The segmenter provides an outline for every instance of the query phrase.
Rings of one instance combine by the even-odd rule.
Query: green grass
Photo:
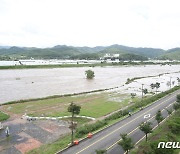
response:
[[[110,97],[116,97],[123,98],[122,101],[114,101],[110,99],[107,92],[103,92],[105,93],[97,94],[84,95],[74,96],[68,96],[56,98],[55,98],[33,101],[22,103],[4,105],[3,108],[9,112],[11,112],[17,114],[22,114],[26,113],[33,116],[50,116],[54,117],[70,115],[70,114],[67,110],[69,103],[73,102],[81,106],[81,110],[80,115],[88,116],[96,118],[106,115],[125,106],[127,106],[130,100],[130,96],[126,95],[118,94]]]
[[[74,118],[74,122],[77,122],[77,127],[80,127],[84,124],[91,121],[90,119],[82,118],[77,117],[79,118]],[[69,121],[70,123],[71,119],[71,118],[64,118],[60,120]]]
[[[43,145],[39,148],[29,151],[28,154],[51,154],[55,153],[61,149],[65,148],[70,142],[71,138],[71,135],[67,134],[69,135],[67,135],[56,141],[51,144],[47,144]]]
[[[70,143],[71,139],[71,134],[67,134],[67,135],[50,144],[47,144],[43,145],[40,147],[36,149],[29,151],[28,154],[46,154],[44,153],[50,154],[55,153],[65,148]],[[107,126],[106,124],[105,126],[98,129],[91,133],[95,133],[102,129],[119,121],[124,118],[126,117],[121,117],[121,118],[109,121]],[[80,118],[76,118],[75,121],[77,121],[78,123],[78,121],[82,124],[83,124],[85,123],[81,123],[83,122],[78,120],[83,120]],[[81,136],[83,137],[77,138],[75,135],[75,139],[80,139],[87,136],[87,134],[85,135]],[[84,122],[88,119],[83,119]]]
[[[58,151],[63,149],[64,148],[68,145],[69,142],[70,144],[70,135],[67,135],[65,138],[61,138],[55,142],[51,144],[41,146],[40,148],[36,149],[33,150],[28,153],[31,154],[39,154],[48,153],[52,151],[52,153],[54,153]],[[121,120],[127,116],[127,115],[123,117],[121,117],[116,119],[106,120],[107,124],[101,127],[100,127],[92,132],[93,133],[97,132],[102,129],[115,123]],[[175,88],[169,91],[170,92],[174,92],[172,91],[176,90],[180,88]],[[86,136],[87,134],[82,135],[84,136],[80,136],[80,138],[82,138]],[[136,110],[133,111],[136,112],[138,111],[137,107]],[[135,152],[133,151],[134,153],[132,154],[136,154],[137,149]],[[159,132],[163,132],[161,129]],[[155,98],[157,99],[160,97]],[[164,94],[163,92],[164,96],[166,93]],[[81,126],[84,127],[86,126]],[[180,139],[180,136],[179,137]]]
[[[0,121],[4,121],[8,119],[10,116],[6,114],[4,114],[4,113],[0,111]]]

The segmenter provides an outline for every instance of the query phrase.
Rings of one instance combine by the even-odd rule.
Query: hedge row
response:
[[[103,128],[102,127],[108,124],[106,120],[100,120],[102,121],[97,121],[97,122],[93,124],[89,124],[85,125],[84,126],[77,129],[76,132],[76,137],[80,138],[81,137],[84,135],[90,133],[88,132],[92,132],[99,129],[99,128]]]
[[[76,137],[81,138],[79,137],[83,137],[83,135],[88,134],[90,132],[96,131],[97,130],[103,127],[108,124],[111,120],[115,120],[127,115],[129,112],[130,111],[132,112],[141,107],[143,107],[154,102],[155,101],[179,89],[180,89],[180,86],[175,86],[175,87],[169,90],[155,95],[149,98],[144,99],[143,102],[139,101],[140,102],[137,102],[131,106],[124,110],[120,110],[120,111],[115,113],[101,121],[97,121],[96,123],[92,124],[88,124],[83,126],[79,128],[77,128],[76,133]]]

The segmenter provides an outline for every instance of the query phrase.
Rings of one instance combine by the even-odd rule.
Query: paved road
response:
[[[70,148],[65,151],[62,152],[62,154],[94,154],[96,149],[107,149],[108,154],[123,154],[124,152],[120,146],[115,143],[120,140],[120,134],[122,133],[126,133],[130,135],[135,143],[139,141],[144,135],[145,134],[138,129],[138,128],[141,123],[146,121],[148,120],[153,123],[153,127],[157,125],[157,123],[153,117],[154,117],[158,110],[161,110],[164,117],[168,116],[168,112],[164,109],[168,108],[172,108],[172,104],[176,101],[176,94],[180,94],[180,90],[179,90],[170,95],[167,96],[157,101],[153,104],[139,112],[131,116],[102,131],[93,136],[93,138],[85,140],[78,145]],[[150,117],[145,119],[144,116]]]

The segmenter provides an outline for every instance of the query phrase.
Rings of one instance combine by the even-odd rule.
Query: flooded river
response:
[[[150,65],[146,66],[129,66],[107,67],[100,67],[90,68],[86,67],[74,68],[65,68],[43,69],[34,69],[4,70],[0,70],[0,103],[3,103],[16,100],[34,98],[39,98],[53,95],[57,95],[82,92],[113,87],[120,86],[124,85],[128,78],[156,75],[163,73],[170,73],[180,71],[180,65],[173,65],[171,66],[167,65],[163,66],[157,65]],[[87,80],[85,77],[85,70],[90,69],[95,72],[95,78],[92,80]],[[154,80],[150,79],[143,79],[139,80],[139,86],[143,81],[147,85],[156,80],[156,77]],[[176,85],[176,78],[180,75],[177,73],[172,75],[172,80],[174,80]],[[169,80],[170,74],[165,77]]]

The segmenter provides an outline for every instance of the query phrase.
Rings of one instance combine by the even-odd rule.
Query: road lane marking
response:
[[[95,144],[99,142],[105,138],[106,138],[112,134],[116,132],[127,125],[141,117],[143,115],[151,111],[161,105],[168,101],[174,97],[174,95],[172,96],[168,99],[167,100],[162,102],[162,103],[159,104],[147,111],[137,117],[124,125],[116,129],[110,133],[106,135],[100,139],[96,141],[90,145],[86,147],[75,154],[78,154],[82,152]]]
[[[144,115],[144,119],[150,118],[151,114],[146,114],[148,115]]]
[[[144,135],[142,138],[138,140],[135,144],[136,145],[142,140],[146,137]],[[160,122],[160,124],[164,122],[169,116],[169,114],[165,119]],[[157,124],[153,129],[153,130],[157,128],[158,126]],[[174,112],[175,111],[171,112],[174,113]]]
[[[121,137],[121,139],[117,141],[112,145],[105,150],[109,150],[110,149],[120,141],[123,139]],[[139,126],[137,127],[133,130],[126,135],[130,135],[131,134],[139,128]],[[154,115],[152,118],[151,116],[151,118],[146,121],[148,121],[155,117]]]
[[[107,150],[111,149],[111,148],[117,144],[118,142],[122,140],[121,138],[120,140],[116,141],[116,142],[106,149]],[[130,135],[131,134],[139,128],[139,126],[137,127],[133,130],[126,135]],[[149,121],[155,117],[157,115],[152,116],[150,119],[146,120]],[[166,107],[166,108],[172,105],[173,104],[174,104],[174,102],[170,104]],[[167,109],[163,109],[162,111],[163,111]],[[168,117],[167,115],[166,119]],[[164,118],[164,120],[165,120],[165,119]],[[158,125],[157,124],[157,126],[158,126]],[[144,135],[144,137],[145,137],[145,136]]]
[[[134,144],[136,145],[147,136],[145,135]],[[164,120],[160,122],[160,124],[166,120],[169,116],[169,114]],[[157,128],[158,126],[157,124],[153,129],[153,130]],[[168,107],[173,104],[173,103],[168,106]],[[171,112],[174,113],[176,111]],[[163,108],[162,112],[164,110]],[[126,154],[126,153],[127,152],[123,153]],[[167,108],[167,107],[166,106],[166,108]]]

